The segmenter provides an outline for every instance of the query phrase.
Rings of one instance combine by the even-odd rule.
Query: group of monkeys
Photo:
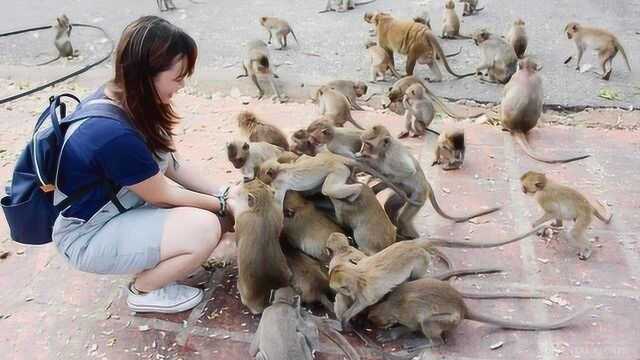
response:
[[[477,74],[485,81],[506,83],[499,111],[501,124],[533,159],[547,163],[565,163],[590,157],[585,155],[562,159],[547,158],[532,150],[525,137],[541,117],[543,96],[538,64],[524,56],[527,44],[523,21],[517,19],[505,40],[481,29],[471,37],[482,50],[481,65],[472,74],[456,75],[448,65],[445,54],[431,30],[427,15],[401,21],[384,12],[366,13],[363,20],[374,25],[378,43],[366,44],[372,64],[370,82],[383,81],[387,70],[399,79],[386,91],[387,107],[406,116],[406,129],[394,137],[385,126],[377,125],[365,129],[351,117],[351,110],[363,110],[357,102],[368,90],[363,81],[335,80],[320,87],[311,97],[318,104],[320,117],[288,137],[279,129],[246,110],[237,115],[237,123],[243,138],[226,144],[228,159],[242,173],[245,183],[233,189],[229,201],[234,209],[238,248],[238,288],[242,303],[254,314],[264,313],[249,352],[258,359],[311,359],[319,330],[342,348],[351,360],[359,356],[336,330],[350,327],[350,321],[367,309],[368,321],[381,328],[393,328],[378,337],[383,342],[417,330],[433,344],[443,343],[446,335],[465,318],[520,330],[549,330],[564,327],[583,312],[554,322],[538,323],[504,320],[476,312],[465,305],[463,298],[542,297],[535,294],[480,294],[457,291],[447,280],[453,276],[495,272],[499,269],[453,269],[450,260],[437,247],[488,248],[516,242],[551,226],[575,248],[579,260],[589,259],[593,249],[585,234],[594,216],[608,224],[613,216],[604,204],[550,179],[543,173],[529,171],[521,176],[522,192],[533,196],[545,212],[529,232],[494,242],[473,242],[444,239],[421,239],[413,221],[427,199],[439,215],[459,223],[500,210],[496,207],[463,216],[451,216],[441,208],[419,162],[399,138],[424,136],[429,131],[438,135],[433,165],[441,165],[444,170],[460,169],[464,161],[465,145],[463,128],[439,133],[429,128],[437,107],[455,119],[463,118],[455,114],[412,73],[416,63],[428,64],[435,76],[431,81],[441,81],[438,59],[453,76],[462,77]],[[617,38],[607,31],[570,22],[565,29],[567,37],[574,40],[578,49],[578,66],[588,43],[599,51],[604,80],[611,76],[611,60],[619,50],[627,58]],[[257,76],[267,75],[277,98],[284,99],[276,84],[267,45],[261,40],[250,41],[242,68],[258,89],[260,98],[265,95]],[[281,18],[261,17],[259,22],[278,43],[280,51],[286,48],[291,26]],[[442,38],[461,37],[453,0],[446,0]],[[340,323],[333,327],[300,309],[300,303],[321,303]],[[399,76],[393,60],[394,51],[407,56],[406,77]],[[443,274],[427,275],[434,258],[443,259],[449,270]],[[354,6],[352,1],[328,1],[327,10],[345,11]],[[479,12],[476,1],[465,0],[465,16]],[[571,231],[562,231],[563,221],[575,221]],[[356,128],[344,127],[348,121]]]

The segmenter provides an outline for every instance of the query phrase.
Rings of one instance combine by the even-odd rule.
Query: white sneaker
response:
[[[136,312],[179,313],[191,309],[200,303],[203,298],[203,291],[200,289],[180,284],[172,283],[162,288],[154,290],[144,294],[137,294],[132,291],[130,286],[128,286],[128,293],[127,304],[130,310]]]

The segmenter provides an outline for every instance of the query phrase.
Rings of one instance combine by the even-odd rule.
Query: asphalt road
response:
[[[429,11],[434,32],[440,32],[443,1],[408,1],[380,0],[345,13],[317,14],[324,5],[324,0],[257,0],[224,1],[204,0],[200,5],[186,0],[175,0],[178,11],[160,13],[153,0],[126,1],[122,0],[99,1],[45,0],[6,1],[0,24],[0,32],[53,23],[56,15],[65,12],[73,22],[94,24],[104,27],[116,41],[125,25],[141,15],[160,15],[188,31],[198,42],[200,52],[197,71],[192,84],[206,91],[230,92],[235,86],[244,95],[256,95],[248,79],[235,80],[246,41],[255,38],[266,39],[267,35],[258,22],[258,17],[265,15],[279,16],[289,21],[300,41],[299,46],[290,38],[290,49],[271,53],[286,91],[293,98],[301,98],[308,94],[311,87],[333,79],[368,79],[369,73],[364,43],[368,38],[369,25],[361,19],[366,11],[384,10],[400,18],[410,18],[424,10]],[[475,16],[462,18],[462,32],[467,34],[482,27],[499,34],[505,33],[513,20],[518,17],[524,18],[529,36],[528,53],[543,65],[545,103],[571,107],[594,106],[640,107],[640,23],[636,20],[640,10],[640,2],[627,0],[566,0],[562,1],[480,0],[484,10]],[[73,61],[62,60],[50,66],[35,68],[20,64],[42,62],[55,54],[52,42],[53,32],[44,31],[0,39],[0,77],[37,81],[48,79],[80,67],[104,53],[107,45],[96,31],[76,28],[72,34],[73,43],[83,56]],[[575,46],[561,33],[565,24],[573,20],[607,28],[617,35],[627,52],[634,72],[628,71],[620,55],[615,58],[612,79],[605,82],[592,72],[578,73],[572,65],[564,65],[563,60],[575,51]],[[446,73],[443,82],[431,85],[435,93],[448,98],[495,102],[499,100],[502,86],[482,83],[473,78],[457,80]],[[444,40],[440,42],[448,54],[462,47],[462,54],[450,59],[451,66],[459,72],[473,71],[479,60],[479,51],[470,40]],[[111,71],[106,65],[82,77],[96,81],[107,80]],[[620,100],[606,100],[597,95],[604,89],[616,92]],[[597,59],[594,53],[588,52],[582,62],[597,68]],[[416,74],[423,78],[431,74],[426,65],[418,65]],[[404,73],[404,56],[395,55],[399,71]],[[456,11],[461,12],[461,5],[457,3]],[[390,82],[376,87],[387,88]]]

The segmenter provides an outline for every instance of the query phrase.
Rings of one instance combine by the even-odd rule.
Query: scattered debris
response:
[[[10,254],[10,252],[8,252],[10,251],[0,250],[0,259],[6,259]]]
[[[544,264],[546,264],[550,261],[549,259],[541,258],[537,258],[538,261]]]
[[[138,326],[138,330],[142,332],[144,332],[150,330],[150,327],[147,325],[140,325],[142,326]]]
[[[16,255],[24,255],[25,251],[25,249],[24,248],[16,250]]]
[[[612,89],[608,88],[601,88],[599,92],[598,96],[605,99],[610,100],[621,100],[621,98],[618,93],[618,92]]]
[[[494,344],[490,345],[490,349],[492,350],[496,350],[500,348],[505,344],[503,343],[505,342],[501,341],[499,342],[498,342]]]

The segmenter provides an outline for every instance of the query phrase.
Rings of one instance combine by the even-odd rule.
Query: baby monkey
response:
[[[370,41],[365,44],[371,64],[371,75],[370,82],[374,83],[378,81],[385,81],[385,75],[387,71],[391,71],[393,75],[399,79],[402,77],[396,70],[388,53],[374,41]]]
[[[452,170],[459,169],[462,165],[464,160],[465,150],[464,129],[458,129],[450,131],[445,131],[439,135],[435,152],[435,158],[432,166],[437,165],[435,164],[442,165],[442,170]]]
[[[34,66],[40,66],[49,64],[59,59],[64,57],[69,59],[78,56],[78,50],[73,49],[70,39],[70,35],[72,28],[68,17],[64,14],[56,18],[56,23],[52,26],[56,33],[54,43],[55,46],[58,51],[58,56],[52,59],[42,63],[37,64]]]
[[[503,39],[491,33],[485,29],[476,31],[472,36],[475,45],[479,47],[481,54],[481,63],[476,69],[476,73],[481,76],[481,80],[491,82],[504,84],[508,82],[516,71],[518,59],[515,52],[514,48]]]
[[[428,128],[435,116],[435,110],[433,104],[428,97],[425,96],[425,88],[420,82],[412,85],[405,91],[405,95],[403,100],[403,104],[406,110],[405,130],[398,135],[398,138],[404,138],[410,135],[413,137],[419,137],[425,135],[427,131],[429,131],[437,135],[441,135],[439,133]]]
[[[293,30],[287,21],[274,17],[268,17],[264,16],[259,19],[261,25],[267,30],[269,34],[269,38],[267,44],[271,44],[271,41],[274,34],[279,46],[278,50],[283,50],[287,45],[287,37],[290,32],[293,37],[298,45],[299,45],[297,38]]]
[[[477,8],[478,2],[478,0],[461,0],[464,4],[463,11],[463,16],[470,16],[474,14],[479,12],[484,9],[484,7],[480,8]]]
[[[252,81],[258,89],[259,93],[258,99],[262,99],[264,92],[260,86],[257,79],[257,75],[267,76],[275,94],[282,103],[286,99],[281,95],[275,82],[274,78],[280,78],[272,70],[267,46],[262,40],[252,40],[247,45],[247,54],[242,65],[245,74],[238,75],[236,79],[250,76]]]
[[[591,222],[593,215],[607,224],[611,221],[612,215],[605,206],[600,203],[588,200],[584,195],[569,187],[554,182],[547,178],[545,174],[531,171],[521,176],[522,189],[523,193],[532,195],[545,212],[541,218],[534,222],[534,227],[552,219],[556,220],[555,226],[562,226],[562,220],[574,220],[575,224],[569,233],[562,234],[577,250],[578,257],[581,261],[588,259],[592,252],[592,245],[585,237],[585,233]]]
[[[445,9],[443,17],[443,24],[442,29],[441,38],[448,39],[470,39],[470,37],[461,35],[460,32],[460,21],[458,15],[456,14],[454,0],[447,0],[445,3]]]

